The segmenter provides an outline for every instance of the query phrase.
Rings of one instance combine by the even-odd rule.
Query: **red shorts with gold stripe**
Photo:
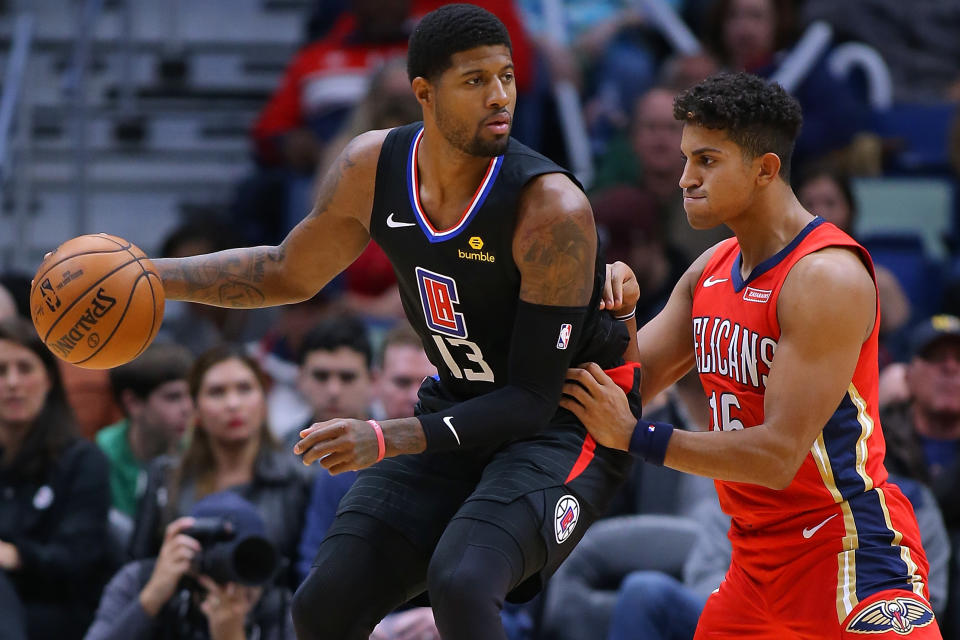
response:
[[[911,504],[895,485],[887,483],[822,511],[802,513],[763,531],[742,530],[734,523],[729,534],[734,545],[731,566],[719,589],[709,597],[699,622],[695,640],[794,639],[910,638],[916,640],[942,637],[928,601],[927,565]]]

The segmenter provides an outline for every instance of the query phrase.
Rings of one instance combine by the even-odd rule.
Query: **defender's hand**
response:
[[[303,464],[308,465],[317,460],[333,475],[346,471],[362,469],[376,463],[378,454],[378,445],[376,433],[373,426],[365,421],[353,419],[335,419],[314,424],[300,432],[301,440],[294,446],[294,452],[302,457]]]
[[[637,422],[631,411],[624,391],[595,363],[589,363],[579,368],[568,369],[559,405],[575,414],[596,441],[603,446],[627,451],[634,428]]]
[[[615,316],[619,316],[629,314],[635,309],[640,296],[640,289],[635,275],[629,266],[620,261],[606,265],[606,276],[600,302],[600,309],[610,310]]]

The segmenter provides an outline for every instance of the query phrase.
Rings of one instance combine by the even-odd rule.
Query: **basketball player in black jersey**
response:
[[[372,236],[386,252],[396,272],[405,310],[440,375],[423,381],[416,417],[384,421],[330,420],[305,428],[295,449],[305,464],[319,462],[332,473],[362,469],[317,555],[313,570],[294,598],[293,613],[299,638],[365,639],[384,614],[427,590],[439,629],[446,640],[506,638],[498,614],[505,598],[520,600],[533,596],[604,508],[629,467],[628,454],[597,446],[570,412],[556,408],[568,365],[592,360],[607,368],[619,366],[633,324],[617,321],[600,300],[604,276],[591,209],[578,183],[567,171],[509,137],[516,96],[509,35],[496,16],[471,5],[447,5],[423,17],[410,39],[408,67],[412,88],[423,109],[423,123],[359,135],[346,148],[322,182],[314,209],[278,246],[239,249],[196,257],[156,261],[168,297],[223,306],[252,307],[298,302],[312,296],[359,255]],[[639,376],[628,366],[613,370],[625,388],[637,391]]]

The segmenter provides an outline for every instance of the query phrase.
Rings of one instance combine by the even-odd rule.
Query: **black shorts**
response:
[[[431,454],[392,457],[362,471],[339,505],[338,515],[353,511],[363,513],[388,524],[429,556],[451,519],[467,517],[495,523],[512,535],[529,558],[547,556],[534,583],[545,581],[568,555],[590,523],[602,515],[633,464],[630,454],[595,445],[574,415],[560,408],[548,427],[537,435],[489,447]],[[457,402],[445,394],[440,382],[429,378],[421,388],[418,411],[437,412]],[[521,513],[529,513],[534,525],[522,521]],[[327,536],[339,532],[336,521]],[[634,396],[635,407],[639,407],[639,398]]]

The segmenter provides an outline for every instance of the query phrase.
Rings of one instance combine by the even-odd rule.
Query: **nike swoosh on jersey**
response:
[[[839,514],[834,514],[827,518],[817,525],[811,528],[803,528],[802,534],[805,539],[809,539],[821,528],[828,522]]]
[[[709,276],[703,283],[703,287],[706,288],[729,280],[725,278],[723,279],[714,279],[713,276]]]
[[[452,423],[452,416],[445,416],[442,420],[446,426],[450,429],[454,436],[456,440],[458,445],[460,445],[460,440],[457,432]]]
[[[388,227],[393,228],[398,228],[411,226],[415,226],[417,224],[414,222],[403,222],[394,220],[394,214],[395,213],[391,212],[388,217],[386,221]]]

